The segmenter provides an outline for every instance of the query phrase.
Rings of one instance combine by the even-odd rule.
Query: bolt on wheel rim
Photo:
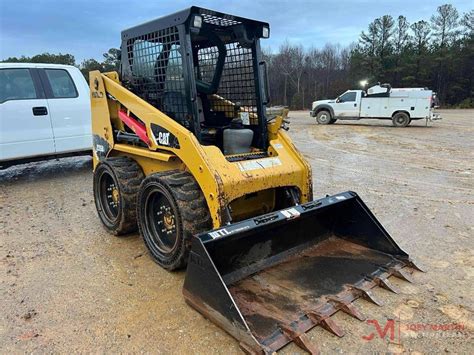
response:
[[[169,198],[159,191],[155,191],[148,196],[146,204],[146,213],[147,223],[153,244],[161,253],[169,253],[177,246],[178,241],[175,212]]]
[[[102,209],[106,216],[111,222],[117,219],[119,213],[120,195],[118,188],[114,179],[109,173],[103,172],[101,176],[99,181],[100,195],[100,200]]]

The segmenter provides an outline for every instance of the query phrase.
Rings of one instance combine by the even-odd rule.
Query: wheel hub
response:
[[[168,230],[172,230],[174,227],[175,226],[174,217],[170,211],[166,211],[163,217],[163,219],[164,227]]]
[[[119,193],[118,189],[114,186],[112,189],[112,199],[115,204],[118,204],[119,198]]]

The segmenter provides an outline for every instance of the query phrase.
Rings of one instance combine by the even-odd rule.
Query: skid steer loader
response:
[[[171,270],[187,267],[183,291],[186,302],[238,339],[243,350],[253,353],[274,352],[292,341],[309,352],[318,352],[304,332],[319,325],[342,337],[343,330],[331,320],[330,316],[340,310],[360,319],[364,317],[351,303],[360,296],[378,304],[370,290],[377,285],[394,291],[387,278],[393,275],[409,280],[414,265],[406,253],[401,250],[355,192],[348,192],[313,200],[311,168],[285,133],[287,110],[280,115],[267,116],[266,105],[269,101],[267,73],[260,49],[260,38],[269,38],[270,28],[266,23],[195,7],[122,31],[120,74],[90,72],[94,163],[94,195],[99,217],[107,230],[116,235],[132,232],[138,228],[152,258],[162,267]]]

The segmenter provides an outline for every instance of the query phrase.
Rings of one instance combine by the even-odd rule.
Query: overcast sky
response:
[[[226,1],[140,0],[130,1],[120,0],[64,0],[60,1],[48,0],[0,0],[0,58],[25,55],[29,56],[43,52],[58,53],[72,53],[78,63],[87,58],[101,59],[103,53],[112,47],[120,47],[120,30],[194,5],[269,22],[271,27],[271,38],[263,41],[262,45],[276,50],[285,39],[307,46],[321,47],[328,42],[346,45],[357,40],[360,33],[374,18],[387,14],[396,17],[401,14],[405,15],[410,22],[429,18],[445,0],[326,0],[308,1],[298,0],[274,1],[250,0]],[[450,2],[462,13],[474,8],[472,0],[459,0]]]

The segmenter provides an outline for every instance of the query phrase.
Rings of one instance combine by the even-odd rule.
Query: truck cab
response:
[[[91,115],[88,85],[78,68],[69,65],[30,63],[0,63],[0,167],[4,168],[19,163],[36,160],[42,160],[54,157],[70,155],[90,154],[92,145],[91,124]]]
[[[360,105],[361,99],[364,94],[363,90],[348,90],[334,99],[313,101],[312,108],[310,113],[312,117],[317,117],[320,124],[330,124],[336,122],[337,119],[342,118],[359,118],[360,112]]]

